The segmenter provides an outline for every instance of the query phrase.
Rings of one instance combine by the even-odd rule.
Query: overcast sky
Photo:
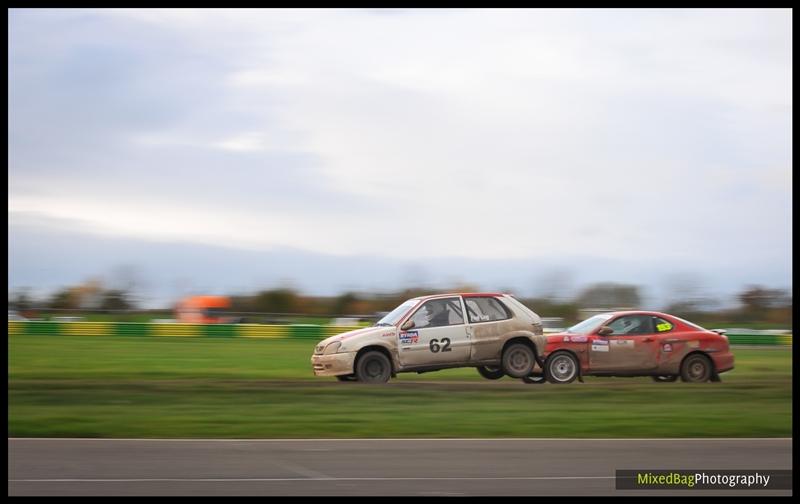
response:
[[[9,288],[46,286],[26,257],[36,250],[61,281],[81,281],[99,261],[94,255],[59,268],[59,254],[69,253],[70,239],[52,249],[47,233],[73,232],[75,248],[85,236],[127,243],[172,243],[257,252],[301,251],[304,262],[331,255],[357,272],[359,261],[368,256],[399,266],[449,258],[490,263],[550,264],[562,257],[564,269],[586,270],[605,261],[656,265],[661,274],[714,272],[706,281],[791,286],[791,10],[9,10]],[[310,292],[333,292],[344,284],[303,275],[303,267],[292,277]],[[157,252],[124,259],[144,265],[160,262]],[[281,276],[267,264],[250,278]],[[607,280],[638,282],[623,270]],[[199,265],[194,281],[206,286]],[[173,278],[150,278],[149,283],[174,282]],[[229,287],[209,281],[209,291]]]

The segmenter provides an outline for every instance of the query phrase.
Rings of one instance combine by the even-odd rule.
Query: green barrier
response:
[[[780,345],[787,344],[785,335],[759,334],[726,334],[730,344],[735,345]],[[791,345],[791,340],[790,338],[788,344]]]
[[[24,322],[25,326],[24,334],[29,335],[56,335],[60,334],[60,323],[56,322],[42,321],[32,321],[28,322]]]
[[[236,325],[226,324],[208,324],[202,327],[201,335],[203,336],[215,338],[232,338],[237,336]]]
[[[145,323],[122,322],[114,324],[114,330],[113,334],[117,336],[150,336],[150,324]]]
[[[323,330],[323,326],[306,324],[289,325],[289,337],[294,338],[315,339],[320,340],[325,338]]]
[[[313,339],[320,340],[332,333],[337,334],[353,328],[346,328],[308,324],[288,325],[266,324],[192,324],[170,323],[112,322],[63,322],[41,321],[8,321],[8,335],[63,335],[86,336],[126,336],[143,337],[148,336],[171,337],[246,338],[268,338],[272,339],[291,338]]]

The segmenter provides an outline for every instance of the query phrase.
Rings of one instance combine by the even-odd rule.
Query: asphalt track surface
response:
[[[672,491],[615,490],[615,469],[791,469],[792,440],[787,438],[739,439],[464,439],[241,440],[41,439],[9,438],[8,466],[9,495],[404,495],[427,496],[470,495],[682,495],[791,495],[791,490],[701,491],[688,490]]]

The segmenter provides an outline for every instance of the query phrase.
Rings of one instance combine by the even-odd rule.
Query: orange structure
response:
[[[193,296],[184,299],[178,303],[176,310],[176,318],[178,322],[189,323],[198,323],[211,324],[228,322],[230,317],[226,315],[226,310],[230,310],[231,302],[228,297],[220,296]]]

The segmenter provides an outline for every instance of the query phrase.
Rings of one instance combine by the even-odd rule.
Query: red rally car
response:
[[[584,376],[652,376],[655,381],[675,381],[679,377],[686,382],[720,381],[719,374],[734,368],[734,358],[724,331],[711,331],[677,317],[663,313],[646,311],[627,311],[599,314],[581,322],[563,332],[547,336],[547,345],[539,367],[525,381],[531,383],[547,380],[552,383],[569,383]]]

